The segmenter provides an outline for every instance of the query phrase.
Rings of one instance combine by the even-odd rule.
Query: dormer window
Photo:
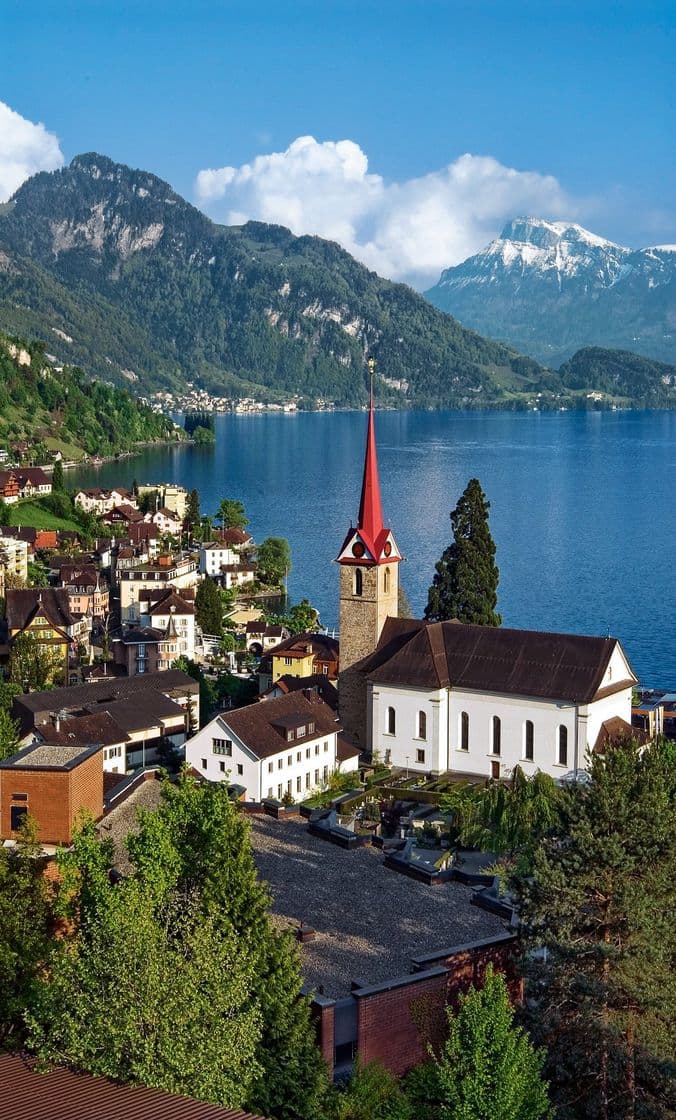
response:
[[[296,735],[295,729],[289,728],[287,731],[286,737],[289,742],[293,741]]]

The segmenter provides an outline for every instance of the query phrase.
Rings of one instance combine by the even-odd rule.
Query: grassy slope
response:
[[[8,506],[10,525],[22,527],[26,526],[38,529],[52,529],[82,531],[82,527],[72,520],[60,518],[30,499]]]

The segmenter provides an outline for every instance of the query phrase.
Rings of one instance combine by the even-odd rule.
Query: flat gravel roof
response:
[[[309,834],[305,820],[251,816],[251,837],[257,865],[262,878],[268,882],[273,896],[273,911],[278,926],[297,928],[302,921],[317,932],[316,940],[302,944],[303,974],[308,985],[318,992],[321,985],[326,996],[337,998],[348,994],[353,980],[374,984],[410,973],[412,956],[444,949],[504,933],[507,925],[496,916],[469,904],[475,889],[453,881],[430,887],[384,867],[382,852],[370,845],[349,851]]]

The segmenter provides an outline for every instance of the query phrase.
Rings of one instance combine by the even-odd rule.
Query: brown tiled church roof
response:
[[[435,623],[390,618],[386,621],[377,649],[358,664],[358,669],[372,682],[431,689],[454,687],[485,692],[556,699],[586,704],[596,696],[617,643],[616,639],[469,625],[454,621]],[[615,682],[609,689],[615,691],[636,682],[631,674],[627,679]]]

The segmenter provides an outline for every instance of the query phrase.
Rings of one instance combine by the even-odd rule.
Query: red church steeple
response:
[[[373,383],[375,360],[371,357],[368,362],[371,381],[365,459],[357,528],[350,529],[338,558],[338,562],[368,565],[398,562],[401,557],[391,532],[384,526],[379,481],[375,433]]]

